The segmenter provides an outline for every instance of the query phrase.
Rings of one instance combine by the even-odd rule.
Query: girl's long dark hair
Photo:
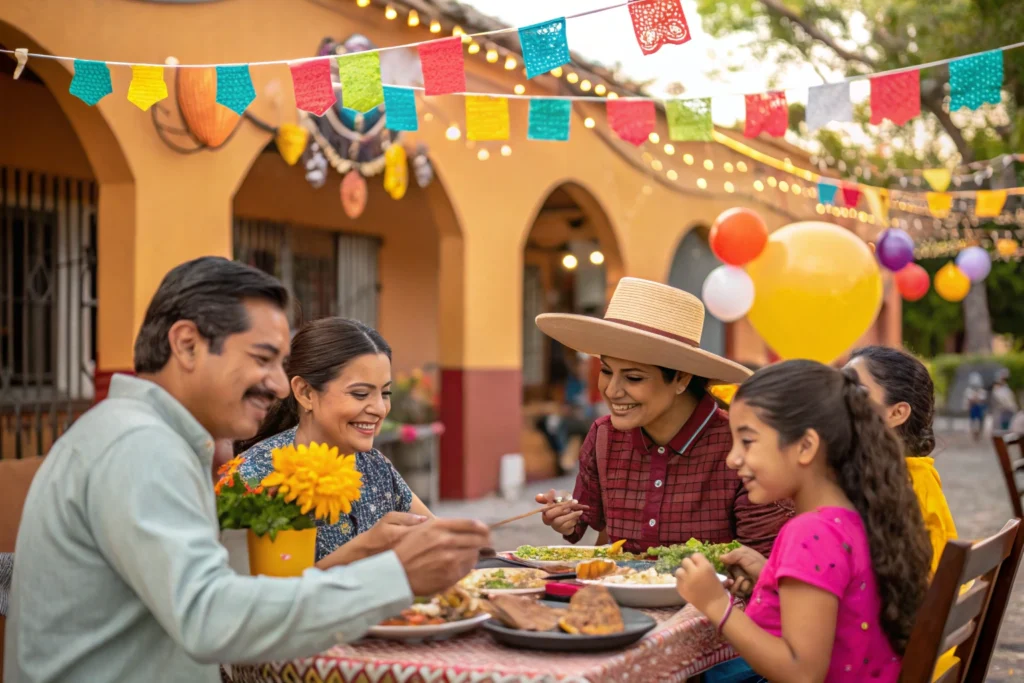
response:
[[[915,617],[924,600],[929,583],[932,552],[917,498],[912,487],[899,439],[888,429],[852,370],[839,371],[813,361],[791,360],[767,367],[757,372],[738,389],[734,402],[742,401],[756,410],[760,419],[779,433],[780,445],[785,446],[795,442],[811,429],[817,432],[824,446],[827,465],[861,517],[868,537],[872,562],[881,600],[880,623],[893,649],[900,654],[904,652]]]
[[[910,406],[911,412],[908,420],[894,429],[904,443],[907,456],[923,457],[932,454],[936,442],[933,430],[934,414],[934,385],[928,370],[917,358],[902,350],[881,346],[869,346],[853,351],[851,359],[862,358],[868,372],[885,392],[885,405],[890,406],[903,401]]]
[[[297,376],[305,380],[315,391],[322,392],[327,385],[339,376],[343,368],[355,358],[368,354],[384,354],[391,360],[391,348],[376,330],[356,320],[337,317],[317,319],[305,325],[295,334],[291,344],[291,353],[285,364],[285,370],[290,381]],[[272,407],[255,437],[235,444],[235,454],[241,453],[263,440],[297,425],[299,420],[298,407],[294,394],[290,394],[286,399],[279,401]]]

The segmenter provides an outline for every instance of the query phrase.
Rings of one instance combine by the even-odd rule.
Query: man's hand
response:
[[[584,511],[589,510],[588,506],[577,504],[579,503],[571,498],[542,513],[542,522],[563,536],[571,534],[575,529],[578,521]],[[534,500],[543,505],[549,505],[556,502],[557,498],[555,490],[551,490],[545,494],[538,494]]]
[[[320,560],[316,566],[320,569],[327,569],[334,566],[350,564],[359,560],[393,549],[399,540],[407,534],[411,529],[427,520],[424,516],[403,512],[393,511],[388,513],[366,532],[357,536]]]
[[[479,521],[450,519],[433,519],[416,526],[414,532],[405,534],[396,544],[394,551],[403,565],[412,591],[417,596],[430,596],[449,588],[471,572],[478,560],[480,550],[488,545],[490,541],[488,528]]]

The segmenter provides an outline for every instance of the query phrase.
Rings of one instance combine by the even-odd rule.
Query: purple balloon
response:
[[[876,245],[876,254],[879,261],[884,267],[893,272],[899,271],[914,260],[914,244],[912,238],[902,229],[891,228],[884,231]]]
[[[984,248],[977,246],[972,246],[961,251],[957,256],[955,260],[956,266],[970,279],[972,283],[977,283],[983,281],[991,271],[991,259],[989,253]]]

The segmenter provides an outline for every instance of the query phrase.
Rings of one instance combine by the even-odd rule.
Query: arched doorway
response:
[[[35,60],[14,80],[15,60],[0,53],[0,101],[18,104],[0,108],[0,415],[0,459],[44,455],[69,425],[105,393],[104,373],[97,370],[97,359],[105,353],[131,347],[131,338],[117,340],[118,349],[100,348],[111,337],[103,332],[118,326],[123,306],[105,297],[118,289],[107,287],[126,270],[107,249],[125,238],[110,240],[111,232],[119,231],[117,210],[101,219],[100,206],[109,207],[108,197],[133,193],[134,187],[126,159],[103,115],[66,93],[72,76],[58,61]],[[34,53],[45,51],[14,26],[0,21],[0,48],[25,47]],[[106,273],[98,265],[111,263]]]
[[[669,284],[692,294],[700,298],[703,282],[713,269],[722,264],[714,255],[707,242],[708,227],[698,225],[689,229],[681,241],[674,255],[669,277]],[[726,356],[726,325],[705,311],[701,343],[701,348],[718,355]]]
[[[577,183],[562,183],[549,193],[539,210],[523,247],[522,367],[524,432],[522,444],[528,478],[542,478],[563,473],[571,467],[579,441],[579,434],[595,402],[596,367],[593,361],[561,346],[540,332],[534,321],[540,313],[559,312],[599,316],[603,314],[608,294],[622,276],[623,266],[620,251],[608,217],[594,196]],[[567,434],[564,425],[559,423],[568,414],[579,414],[579,428]]]

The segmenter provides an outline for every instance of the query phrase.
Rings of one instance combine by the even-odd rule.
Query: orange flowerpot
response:
[[[275,541],[271,541],[269,534],[259,537],[249,529],[248,533],[249,570],[252,575],[262,575],[280,577],[300,576],[304,570],[314,566],[316,547],[316,527],[297,531],[292,530],[277,532]]]

